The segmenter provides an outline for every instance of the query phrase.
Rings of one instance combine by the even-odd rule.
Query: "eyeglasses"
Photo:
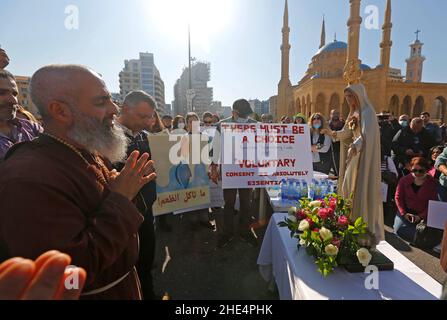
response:
[[[426,173],[426,170],[424,169],[412,169],[411,172],[417,174],[422,174]]]

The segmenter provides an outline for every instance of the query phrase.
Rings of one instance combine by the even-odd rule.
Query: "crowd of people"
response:
[[[155,99],[143,91],[131,91],[120,105],[114,102],[101,76],[89,68],[77,65],[51,65],[40,68],[32,77],[30,87],[32,100],[38,109],[41,119],[37,119],[23,107],[18,106],[18,88],[14,76],[6,70],[9,60],[4,49],[0,51],[0,299],[160,299],[154,291],[152,272],[156,244],[155,226],[166,232],[172,231],[165,216],[155,218],[151,207],[157,197],[155,180],[156,176],[148,135],[179,134],[188,136],[193,133],[194,123],[200,122],[203,131],[213,128],[219,133],[222,123],[256,123],[254,113],[248,101],[241,99],[234,103],[231,117],[221,120],[219,116],[206,111],[201,118],[194,112],[181,116],[159,115]],[[430,114],[425,112],[412,119],[404,114],[397,120],[391,114],[378,115],[382,144],[382,179],[389,187],[389,198],[386,204],[395,207],[395,233],[410,241],[414,240],[420,223],[426,221],[429,200],[447,201],[447,151],[444,147],[446,131],[430,121]],[[320,112],[308,117],[302,114],[281,118],[280,123],[309,125],[314,171],[338,176],[340,165],[340,143],[333,139],[330,132],[341,131],[347,124],[336,110],[332,110],[328,121]],[[258,246],[257,239],[250,230],[249,225],[254,199],[252,190],[246,189],[224,189],[223,223],[219,230],[217,246],[222,249],[237,236],[252,246]],[[80,275],[77,290],[64,289],[65,281],[73,273]],[[209,172],[210,180],[217,183],[220,178],[219,164],[212,161]],[[447,271],[447,239],[443,239],[445,247],[441,259],[443,268]],[[238,193],[240,202],[238,225],[234,225],[235,204]],[[206,225],[216,231],[212,207]],[[274,123],[273,115],[263,114],[260,118],[263,123]],[[213,147],[212,159],[216,159],[219,148]],[[440,246],[442,234],[436,233],[435,240]],[[77,267],[68,271],[64,268],[71,263]]]

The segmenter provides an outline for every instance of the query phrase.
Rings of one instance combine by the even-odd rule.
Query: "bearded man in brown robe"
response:
[[[69,254],[72,258],[72,264],[87,270],[87,282],[80,299],[141,299],[139,281],[134,267],[138,257],[138,230],[143,219],[132,201],[143,186],[156,178],[148,155],[135,152],[130,156],[121,172],[111,171],[111,163],[125,159],[127,142],[124,132],[113,123],[118,110],[100,76],[89,68],[73,65],[54,65],[44,67],[36,72],[31,79],[31,96],[43,119],[45,132],[34,141],[21,143],[11,148],[6,156],[5,162],[0,165],[0,262],[16,256],[34,260],[46,251],[55,250]]]

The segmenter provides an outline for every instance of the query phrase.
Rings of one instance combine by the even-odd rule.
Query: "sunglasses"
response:
[[[426,173],[426,170],[424,169],[412,169],[411,172],[417,174],[422,174]]]

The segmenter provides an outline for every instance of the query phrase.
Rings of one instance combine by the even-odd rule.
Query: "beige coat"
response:
[[[366,91],[363,85],[359,84],[355,84],[346,88],[357,96],[360,105],[359,116],[359,120],[360,126],[355,130],[350,130],[348,121],[342,131],[336,132],[336,140],[341,141],[340,160],[339,187],[339,194],[344,197],[349,197],[352,193],[353,197],[353,211],[351,217],[354,221],[357,217],[361,216],[368,225],[368,229],[374,236],[376,243],[384,240],[384,220],[381,193],[381,174],[380,159],[381,155],[380,140],[380,133],[375,110],[367,98]],[[357,154],[347,164],[348,152],[350,146],[357,148]],[[349,117],[353,116],[351,111]]]

